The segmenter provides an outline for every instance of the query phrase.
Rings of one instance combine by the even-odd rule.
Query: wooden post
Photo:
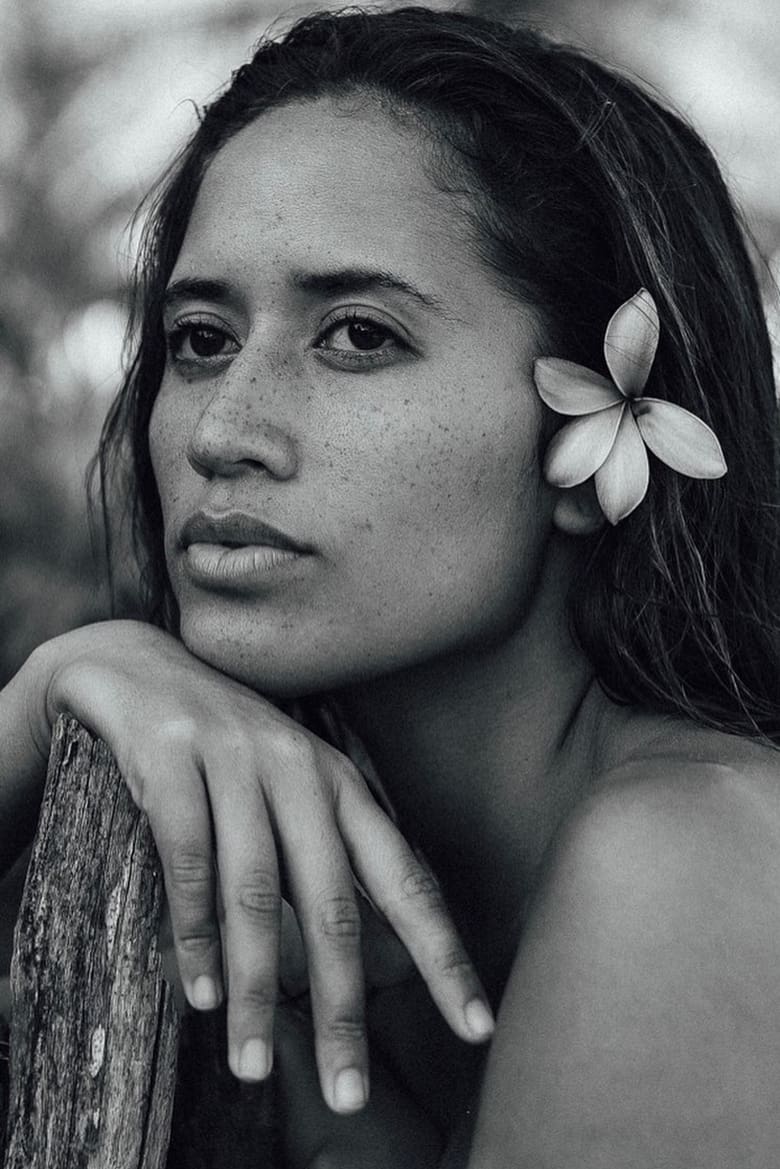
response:
[[[159,863],[147,821],[134,805],[107,747],[72,719],[62,717],[55,728],[40,821],[18,920],[11,974],[12,1002],[6,1169],[166,1169],[245,1169],[273,1169],[274,1156],[270,1089],[239,1084],[228,1072],[224,1054],[224,1021],[217,1013],[187,1023],[177,1086],[178,1019],[170,989],[163,976],[156,938],[163,890]],[[176,1086],[175,1140],[170,1140]]]
[[[163,978],[156,940],[161,900],[157,858],[147,823],[134,806],[107,747],[70,719],[60,718],[55,729],[39,826],[19,915],[11,973],[12,999],[9,1120],[5,1169],[163,1169],[168,1146],[175,1075],[178,1025],[170,990]]]

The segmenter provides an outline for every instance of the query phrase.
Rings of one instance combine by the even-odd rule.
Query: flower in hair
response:
[[[652,295],[644,288],[619,307],[608,323],[604,340],[604,356],[613,381],[585,367],[557,358],[540,358],[535,361],[534,378],[541,399],[555,412],[575,417],[555,434],[544,457],[545,479],[557,487],[572,487],[594,476],[596,493],[603,513],[613,526],[630,514],[644,498],[649,485],[649,465],[646,446],[666,465],[687,476],[705,479],[722,477],[727,470],[720,442],[707,424],[684,408],[670,402],[642,395],[657,349],[659,333],[658,313]]]

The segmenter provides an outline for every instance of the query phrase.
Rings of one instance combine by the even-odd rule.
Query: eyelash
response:
[[[371,315],[363,308],[341,310],[339,316],[326,322],[314,342],[313,347],[321,352],[337,355],[339,361],[354,369],[361,370],[387,364],[398,357],[399,353],[408,353],[412,347],[405,341],[384,321]],[[359,351],[330,348],[323,343],[326,339],[341,328],[355,323],[366,324],[384,333],[387,340],[391,340],[394,346],[389,349]]]
[[[341,367],[357,371],[370,369],[385,365],[398,358],[399,354],[411,352],[412,346],[384,321],[373,316],[361,307],[341,311],[338,316],[326,322],[313,342],[312,348],[323,355],[323,360],[329,360],[324,355],[331,355],[331,362],[336,358]],[[166,348],[169,360],[175,366],[202,369],[217,366],[232,355],[231,351],[206,355],[182,356],[183,345],[198,331],[241,347],[239,341],[225,325],[210,318],[194,317],[177,321],[166,335]],[[331,348],[325,343],[338,329],[355,323],[368,325],[384,333],[386,340],[392,342],[392,347],[365,351]]]
[[[186,341],[197,331],[211,334],[216,337],[220,336],[238,347],[239,343],[231,331],[222,323],[203,317],[194,317],[178,320],[166,335],[166,348],[169,359],[175,365],[196,367],[210,366],[225,360],[231,353],[221,353],[210,355],[183,356],[181,351]]]

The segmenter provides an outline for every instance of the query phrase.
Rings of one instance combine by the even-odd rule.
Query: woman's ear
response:
[[[592,478],[574,487],[559,489],[552,516],[554,526],[562,533],[573,536],[588,536],[599,530],[607,522],[597,498]]]

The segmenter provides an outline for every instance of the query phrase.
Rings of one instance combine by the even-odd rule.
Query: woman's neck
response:
[[[587,789],[596,770],[601,719],[608,704],[593,681],[592,668],[570,639],[565,613],[566,575],[558,562],[544,577],[522,625],[498,645],[477,648],[362,685],[338,696],[345,717],[365,743],[409,838],[423,849],[443,885],[454,911],[476,943],[491,945],[482,934],[487,919],[504,921],[519,918],[538,864],[560,820]]]

